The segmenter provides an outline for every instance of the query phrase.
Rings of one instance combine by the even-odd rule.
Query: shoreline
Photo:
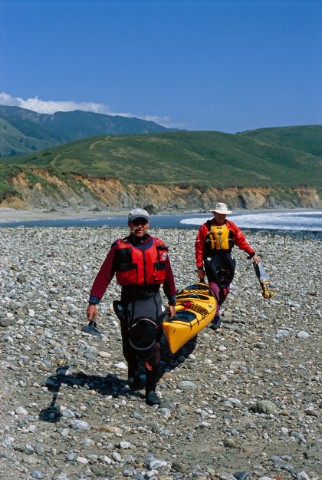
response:
[[[111,217],[124,216],[126,217],[130,209],[114,210],[101,210],[97,211],[89,210],[71,210],[73,209],[59,210],[31,209],[29,210],[15,209],[8,207],[0,207],[0,223],[6,223],[26,221],[67,220],[90,219]],[[280,208],[278,209],[244,209],[233,211],[234,215],[253,213],[275,213],[292,211],[297,212],[309,210],[313,211],[321,211],[322,209],[310,208],[304,208],[284,209]],[[200,215],[210,213],[207,211],[178,211],[174,212],[160,212],[150,215]]]
[[[4,207],[0,209],[0,222],[4,222],[8,223],[16,221],[34,221],[53,220],[95,218],[102,218],[122,215],[126,215],[128,212],[124,210],[120,211],[108,211],[110,210],[102,211],[77,211],[69,209],[63,210],[40,210],[36,209],[26,210],[20,210]]]

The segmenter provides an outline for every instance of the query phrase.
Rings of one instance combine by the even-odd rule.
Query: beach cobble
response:
[[[162,401],[160,407],[149,407],[144,401],[144,390],[132,393],[127,386],[127,369],[122,355],[119,323],[113,311],[112,302],[119,297],[120,288],[113,279],[99,307],[98,326],[102,333],[101,337],[85,334],[80,329],[86,322],[86,307],[92,282],[113,240],[127,234],[127,228],[19,228],[0,229],[0,379],[1,383],[0,446],[0,480],[34,479],[63,480],[93,479],[180,480],[184,479],[259,480],[318,480],[322,478],[321,361],[321,240],[260,233],[246,236],[261,258],[272,280],[275,295],[269,300],[264,299],[252,265],[244,252],[234,249],[237,267],[232,290],[222,310],[222,327],[216,331],[206,328],[175,355],[170,354],[163,338],[162,377],[157,389]],[[167,243],[178,289],[195,282],[194,241],[197,230],[152,230],[151,233],[160,237]]]

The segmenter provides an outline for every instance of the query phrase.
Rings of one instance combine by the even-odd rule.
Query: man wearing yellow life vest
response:
[[[141,382],[139,368],[139,361],[143,362],[146,368],[146,378],[145,385],[147,405],[160,405],[160,399],[155,390],[159,378],[160,360],[160,339],[162,331],[162,322],[166,314],[166,309],[163,304],[159,290],[162,285],[169,304],[169,317],[175,316],[176,292],[174,278],[168,255],[168,248],[161,239],[152,236],[147,233],[149,225],[149,214],[145,209],[136,208],[128,214],[128,225],[131,233],[124,238],[116,240],[112,245],[95,279],[90,293],[87,317],[90,322],[97,319],[97,307],[114,275],[121,286],[121,300],[112,302],[115,312],[120,321],[122,338],[123,354],[128,364],[128,379],[129,387],[133,390],[140,389]]]
[[[220,309],[230,290],[230,285],[233,279],[235,270],[235,260],[231,252],[232,248],[236,245],[242,250],[248,253],[248,259],[252,259],[257,265],[260,261],[253,248],[248,244],[242,231],[232,222],[226,219],[226,215],[232,213],[227,207],[225,203],[218,202],[210,212],[214,214],[213,219],[209,220],[200,227],[195,242],[195,255],[197,267],[197,273],[200,280],[203,280],[206,274],[211,289],[218,300],[216,313],[210,328],[217,329],[221,326]]]

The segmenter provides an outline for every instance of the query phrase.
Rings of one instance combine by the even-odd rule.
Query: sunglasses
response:
[[[135,226],[142,225],[143,225],[143,226],[147,224],[149,222],[144,218],[138,218],[132,221],[132,222]]]

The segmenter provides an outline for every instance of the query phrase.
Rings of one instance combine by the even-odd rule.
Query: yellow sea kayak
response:
[[[176,315],[172,319],[167,318],[163,323],[163,330],[167,339],[171,353],[175,353],[187,342],[196,335],[212,321],[216,312],[217,300],[212,294],[207,284],[199,282],[195,284],[187,286],[181,291],[177,295]]]

